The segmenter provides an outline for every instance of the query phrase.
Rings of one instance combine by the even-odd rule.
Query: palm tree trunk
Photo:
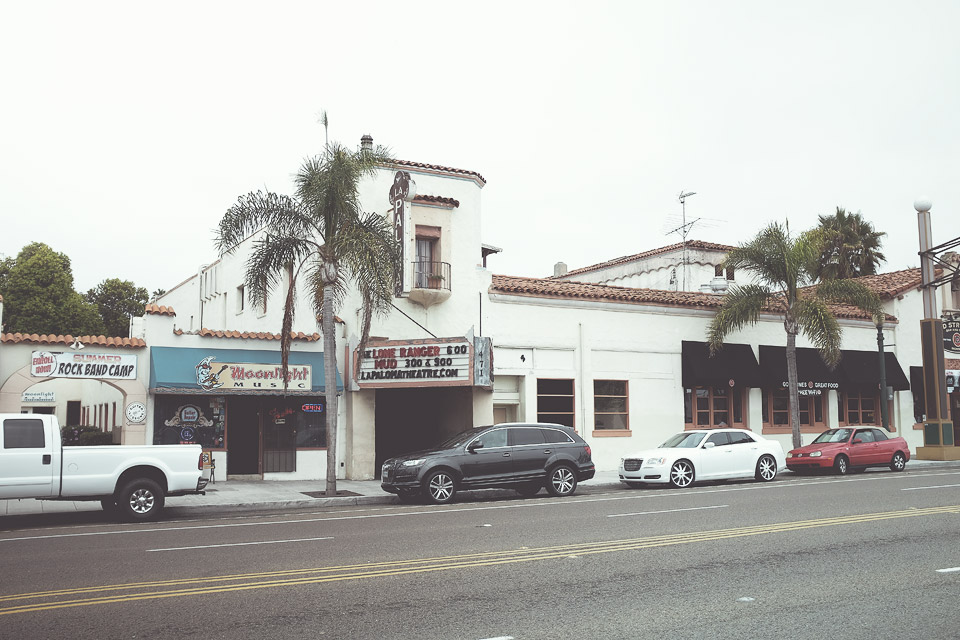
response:
[[[323,303],[321,323],[324,340],[324,392],[326,404],[326,436],[327,452],[326,495],[330,497],[336,496],[337,472],[337,455],[336,451],[338,410],[338,394],[336,380],[337,366],[335,325],[333,309],[335,304],[333,286],[325,285],[323,291]]]
[[[791,330],[788,325],[787,332],[787,339],[786,354],[788,381],[791,426],[792,432],[793,447],[798,449],[801,445],[801,439],[799,419],[799,399],[796,354],[796,329]]]

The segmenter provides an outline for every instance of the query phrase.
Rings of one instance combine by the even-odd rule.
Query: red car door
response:
[[[889,464],[898,448],[899,444],[897,440],[888,438],[880,429],[872,429],[877,446],[877,455],[874,464]]]
[[[877,447],[873,433],[870,429],[857,429],[852,437],[850,447],[850,466],[864,466],[875,464],[878,458]]]

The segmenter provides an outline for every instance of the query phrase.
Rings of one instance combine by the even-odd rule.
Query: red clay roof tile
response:
[[[717,309],[723,304],[724,296],[720,294],[629,288],[589,283],[561,281],[552,278],[543,279],[494,275],[489,292],[495,293],[544,298],[575,299],[677,307],[686,307],[704,309]],[[829,305],[836,317],[855,319],[871,319],[871,315],[860,309],[846,305]],[[764,308],[771,313],[779,313],[779,308],[775,300]],[[888,315],[887,319],[892,322],[896,322],[896,318]]]
[[[202,337],[225,338],[253,339],[268,340],[281,340],[281,334],[276,334],[269,332],[242,332],[234,330],[213,330],[205,328],[199,330],[190,332],[179,329],[174,330],[175,335],[198,335]],[[291,332],[292,339],[296,341],[301,341],[312,342],[319,341],[322,337],[320,333],[306,334],[302,332]]]
[[[416,168],[439,172],[460,174],[473,176],[477,178],[481,183],[485,184],[486,182],[482,175],[474,171],[459,169],[445,166],[421,163],[402,160],[393,160],[388,164]]]
[[[142,338],[129,338],[98,336],[80,336],[76,337],[69,335],[5,333],[0,336],[0,341],[7,343],[25,343],[59,345],[72,345],[77,339],[85,346],[106,346],[126,348],[140,348],[148,346]]]
[[[164,315],[174,316],[176,315],[172,307],[162,306],[158,305],[154,303],[150,303],[145,306],[145,313],[151,314]]]
[[[414,197],[413,203],[418,203],[437,204],[450,206],[454,208],[458,208],[460,203],[457,199],[439,196],[423,195],[419,195],[419,194]]]

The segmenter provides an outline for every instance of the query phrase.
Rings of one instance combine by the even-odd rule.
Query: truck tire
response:
[[[117,506],[124,518],[131,521],[147,521],[156,519],[164,507],[164,497],[163,492],[159,484],[149,478],[138,478],[128,482],[117,494]]]

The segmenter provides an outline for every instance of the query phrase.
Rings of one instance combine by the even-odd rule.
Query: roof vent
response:
[[[369,151],[373,151],[373,137],[369,134],[364,134],[361,138],[361,150]]]
[[[568,268],[566,263],[562,262],[557,262],[554,267],[554,277],[560,277],[566,275],[568,272]]]

